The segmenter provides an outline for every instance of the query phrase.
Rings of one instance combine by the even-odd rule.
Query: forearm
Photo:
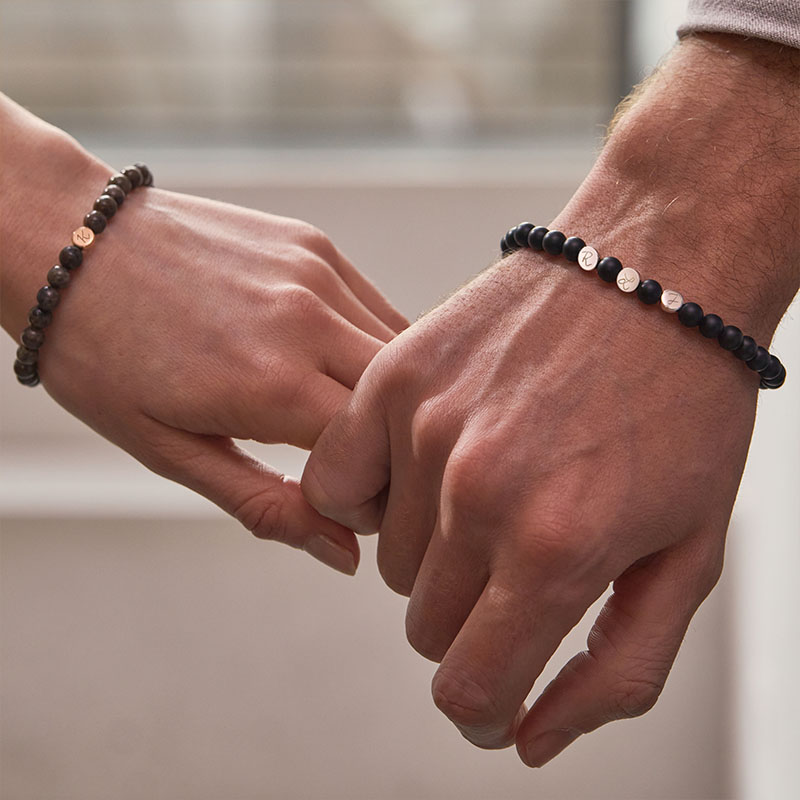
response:
[[[71,232],[77,227],[110,173],[108,166],[88,153],[70,136],[37,118],[4,96],[0,94],[0,232],[0,312],[3,328],[16,339],[27,324],[27,313],[35,303],[36,292],[45,282],[46,271],[56,262],[60,249],[68,243]]]
[[[650,277],[682,292],[766,342],[800,286],[800,261],[797,256],[800,225],[800,122],[799,51],[766,42],[719,34],[705,34],[684,40],[639,91],[614,126],[596,166],[558,221],[561,230],[603,245],[612,230],[615,254]]]

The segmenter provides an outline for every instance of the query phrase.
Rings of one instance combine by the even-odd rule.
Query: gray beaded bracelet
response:
[[[596,249],[588,245],[579,237],[566,237],[562,232],[525,222],[509,230],[501,241],[502,257],[522,248],[544,251],[554,256],[563,255],[568,261],[575,262],[585,271],[596,271],[600,278],[609,283],[615,283],[622,292],[629,294],[635,292],[640,300],[647,305],[659,303],[661,308],[668,313],[676,313],[679,320],[685,327],[697,327],[704,337],[717,340],[720,346],[742,361],[760,376],[760,388],[776,389],[782,386],[786,378],[786,369],[780,360],[734,325],[725,325],[717,314],[705,314],[697,303],[685,301],[680,293],[671,289],[663,289],[657,281],[650,279],[642,280],[636,269],[623,266],[619,260],[611,255],[601,259]]]
[[[138,162],[109,177],[107,185],[84,218],[82,226],[73,231],[70,243],[60,251],[59,262],[47,272],[47,283],[37,292],[37,303],[28,314],[29,325],[20,336],[21,346],[17,349],[14,371],[20,384],[33,387],[40,383],[38,368],[39,351],[45,340],[44,329],[52,322],[52,313],[59,302],[61,292],[71,281],[71,272],[79,267],[83,260],[83,251],[93,244],[96,236],[104,231],[110,219],[122,204],[129,193],[140,186],[152,186],[153,175],[145,164]]]

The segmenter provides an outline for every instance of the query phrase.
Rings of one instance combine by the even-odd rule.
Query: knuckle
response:
[[[336,249],[328,236],[319,228],[310,223],[297,220],[296,239],[301,246],[310,251],[328,260],[335,254]]]
[[[250,497],[236,508],[233,515],[245,528],[253,533],[257,538],[282,542],[287,542],[287,526],[284,493],[273,487],[269,487]]]
[[[289,284],[278,290],[275,300],[278,311],[283,311],[294,322],[300,321],[304,318],[318,314],[324,308],[324,303],[315,292],[304,286],[296,284]]]
[[[497,702],[478,676],[462,668],[446,667],[440,669],[434,677],[432,685],[433,700],[437,708],[459,727],[475,730],[493,727],[499,718]]]

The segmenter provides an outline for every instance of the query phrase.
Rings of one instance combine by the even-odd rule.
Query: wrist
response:
[[[623,263],[694,300],[732,324],[751,331],[766,344],[800,284],[800,267],[796,260],[800,207],[800,179],[791,165],[797,160],[797,141],[790,131],[798,129],[798,104],[786,103],[787,94],[799,95],[794,78],[769,43],[741,44],[736,37],[723,37],[724,45],[713,39],[710,43],[698,38],[684,41],[644,88],[616,126],[595,167],[562,214],[549,227],[580,236],[606,254],[615,254]]]

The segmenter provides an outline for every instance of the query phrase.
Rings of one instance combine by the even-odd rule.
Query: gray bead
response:
[[[47,274],[48,283],[55,288],[61,288],[67,285],[70,281],[70,274],[68,270],[59,265],[56,265],[51,268]]]
[[[52,321],[52,312],[43,310],[39,306],[35,306],[30,310],[28,319],[30,325],[33,329],[40,330],[49,326]]]
[[[36,364],[26,364],[18,360],[14,364],[14,371],[17,376],[21,378],[31,378],[37,374],[37,369]]]
[[[126,167],[120,172],[128,178],[131,184],[134,189],[142,185],[144,177],[139,169],[135,166],[131,165]]]
[[[129,179],[124,175],[120,173],[116,173],[109,178],[108,183],[119,186],[124,191],[126,195],[132,191],[133,187]]]
[[[33,350],[21,345],[17,350],[16,357],[18,361],[24,364],[35,364],[38,359],[38,350]]]
[[[21,343],[28,349],[36,350],[40,348],[44,342],[45,338],[44,332],[28,327],[22,333],[20,339]]]
[[[94,204],[93,208],[104,216],[109,219],[115,214],[118,208],[118,204],[112,196],[104,193],[97,198]]]
[[[37,301],[39,305],[43,310],[50,311],[54,309],[58,304],[60,298],[59,293],[56,289],[51,286],[47,285],[39,289],[37,296]]]
[[[109,184],[103,191],[103,195],[109,196],[114,200],[118,207],[122,205],[126,197],[125,192],[118,186],[114,184]]]

